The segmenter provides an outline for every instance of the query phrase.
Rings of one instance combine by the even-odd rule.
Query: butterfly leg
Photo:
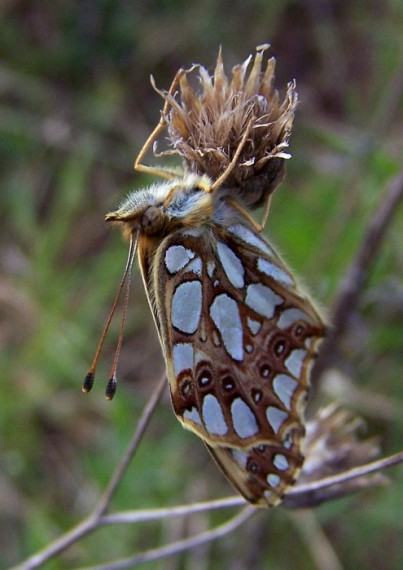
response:
[[[244,147],[248,137],[255,122],[256,118],[253,116],[248,123],[244,133],[241,140],[231,161],[225,170],[221,175],[212,185],[208,191],[212,192],[219,188],[225,181],[231,173],[236,166],[240,155]]]
[[[244,218],[252,225],[256,232],[261,233],[263,229],[263,226],[257,223],[248,211],[243,207],[234,199],[230,198],[226,198],[226,202],[229,204],[240,213],[241,213]]]
[[[172,180],[178,176],[178,171],[175,172],[167,168],[148,166],[142,163],[145,156],[159,136],[166,129],[166,122],[165,117],[168,112],[173,100],[174,94],[178,86],[180,79],[184,72],[181,68],[175,76],[170,88],[166,95],[156,88],[153,78],[151,76],[151,81],[152,85],[157,92],[164,97],[165,101],[159,122],[147,139],[139,153],[134,163],[134,169],[139,172],[145,172],[165,179]]]
[[[264,208],[262,220],[260,224],[256,222],[246,209],[241,206],[236,200],[227,197],[227,202],[244,216],[244,217],[254,228],[260,234],[263,230],[267,221],[270,209],[272,194],[267,196],[264,204]]]
[[[262,220],[260,225],[261,229],[260,231],[262,231],[267,221],[270,209],[271,202],[272,198],[272,194],[270,194],[265,198],[264,208]]]

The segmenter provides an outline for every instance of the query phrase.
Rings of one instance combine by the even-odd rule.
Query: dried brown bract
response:
[[[166,101],[163,115],[172,149],[160,154],[179,154],[182,158],[187,171],[208,175],[214,182],[235,162],[225,181],[225,186],[238,188],[246,207],[253,208],[262,205],[284,177],[284,162],[291,156],[286,152],[292,126],[297,99],[294,80],[289,83],[285,99],[281,101],[278,93],[273,87],[275,59],[269,58],[264,70],[263,63],[264,53],[269,45],[256,47],[255,57],[250,56],[241,64],[233,67],[231,80],[226,76],[220,50],[213,76],[201,65],[194,65],[191,69],[179,71],[169,92],[158,91]],[[198,70],[199,91],[194,90],[189,82],[188,77],[194,70]]]
[[[304,487],[310,483],[314,484],[311,490],[301,495],[290,496],[285,502],[289,507],[311,507],[326,501],[367,488],[387,483],[388,479],[381,473],[366,473],[365,464],[376,459],[380,455],[379,439],[375,437],[367,439],[360,439],[358,433],[364,424],[362,419],[332,403],[317,412],[313,419],[306,423],[306,438],[304,448],[305,460],[298,481],[298,486]],[[363,466],[362,475],[352,478],[348,477],[349,470]],[[320,483],[337,476],[338,481],[329,486]]]
[[[361,440],[358,436],[358,431],[365,426],[363,420],[350,412],[333,404],[318,411],[312,420],[307,422],[305,447],[306,457],[301,477],[303,481],[311,481],[356,467],[376,458],[380,452],[378,438],[367,439]]]

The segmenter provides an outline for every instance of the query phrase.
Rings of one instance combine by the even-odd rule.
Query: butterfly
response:
[[[310,370],[319,344],[324,335],[324,323],[309,297],[298,285],[293,275],[261,232],[249,213],[253,200],[245,199],[245,186],[235,187],[229,175],[238,162],[236,155],[221,176],[214,180],[207,175],[191,172],[186,166],[179,172],[142,166],[143,148],[136,162],[136,168],[159,176],[165,179],[147,188],[130,193],[117,209],[106,216],[106,220],[119,225],[130,240],[129,258],[121,288],[137,254],[146,293],[154,319],[165,360],[173,408],[179,421],[202,439],[221,470],[236,489],[252,504],[265,507],[276,505],[297,477],[303,463],[304,411],[309,390]],[[112,398],[116,387],[115,367],[107,388],[107,397]],[[91,369],[84,383],[84,391],[91,389],[95,369]]]

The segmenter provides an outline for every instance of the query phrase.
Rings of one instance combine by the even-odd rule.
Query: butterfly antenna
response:
[[[118,339],[117,345],[110,374],[105,393],[106,400],[112,400],[115,394],[117,382],[116,371],[122,344],[125,323],[128,305],[132,273],[132,269],[138,238],[138,232],[135,242],[133,242],[133,236],[130,237],[130,246],[128,262],[125,272],[127,277],[126,290]]]
[[[126,280],[128,276],[131,276],[131,272],[136,249],[138,238],[134,241],[131,235],[130,241],[128,257],[125,269],[109,315],[101,336],[93,361],[89,370],[84,380],[82,387],[83,392],[87,393],[91,390],[94,383],[96,368],[106,335],[110,325],[123,289]],[[125,301],[125,308],[127,305],[127,301]],[[125,314],[123,317],[123,322],[124,320]],[[122,326],[121,331],[122,333]]]

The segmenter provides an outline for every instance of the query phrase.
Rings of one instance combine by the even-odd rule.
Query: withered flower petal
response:
[[[380,454],[379,442],[378,438],[360,439],[358,433],[365,425],[363,420],[349,411],[333,404],[319,410],[316,414],[306,425],[305,455],[306,457],[303,469],[300,476],[301,481],[311,481],[335,474],[363,464],[376,458]]]
[[[332,404],[322,409],[306,424],[306,438],[304,448],[305,460],[296,486],[285,499],[284,504],[291,508],[312,507],[329,500],[356,492],[363,489],[385,484],[388,480],[386,476],[379,472],[366,474],[363,467],[363,475],[355,478],[343,477],[351,469],[363,466],[380,455],[379,439],[375,437],[367,439],[360,439],[357,432],[364,424],[363,420],[334,404]],[[338,482],[329,486],[319,484],[328,477],[338,476]],[[309,483],[317,483],[312,490],[298,493],[299,488],[309,487]]]
[[[243,63],[233,67],[231,80],[226,75],[220,50],[213,76],[202,65],[194,65],[190,69],[179,72],[178,92],[173,95],[163,91],[158,91],[168,103],[168,109],[164,116],[168,131],[168,138],[171,148],[166,154],[176,153],[181,156],[187,170],[199,174],[206,174],[215,182],[226,170],[238,152],[235,166],[225,180],[225,187],[236,187],[246,206],[252,208],[262,205],[284,177],[284,162],[291,156],[287,151],[297,100],[295,81],[289,82],[285,99],[281,101],[278,92],[273,88],[275,65],[275,58],[270,58],[263,70],[263,56],[269,46],[265,44],[256,48],[255,57],[249,56]],[[193,89],[188,78],[196,70],[200,91]]]

